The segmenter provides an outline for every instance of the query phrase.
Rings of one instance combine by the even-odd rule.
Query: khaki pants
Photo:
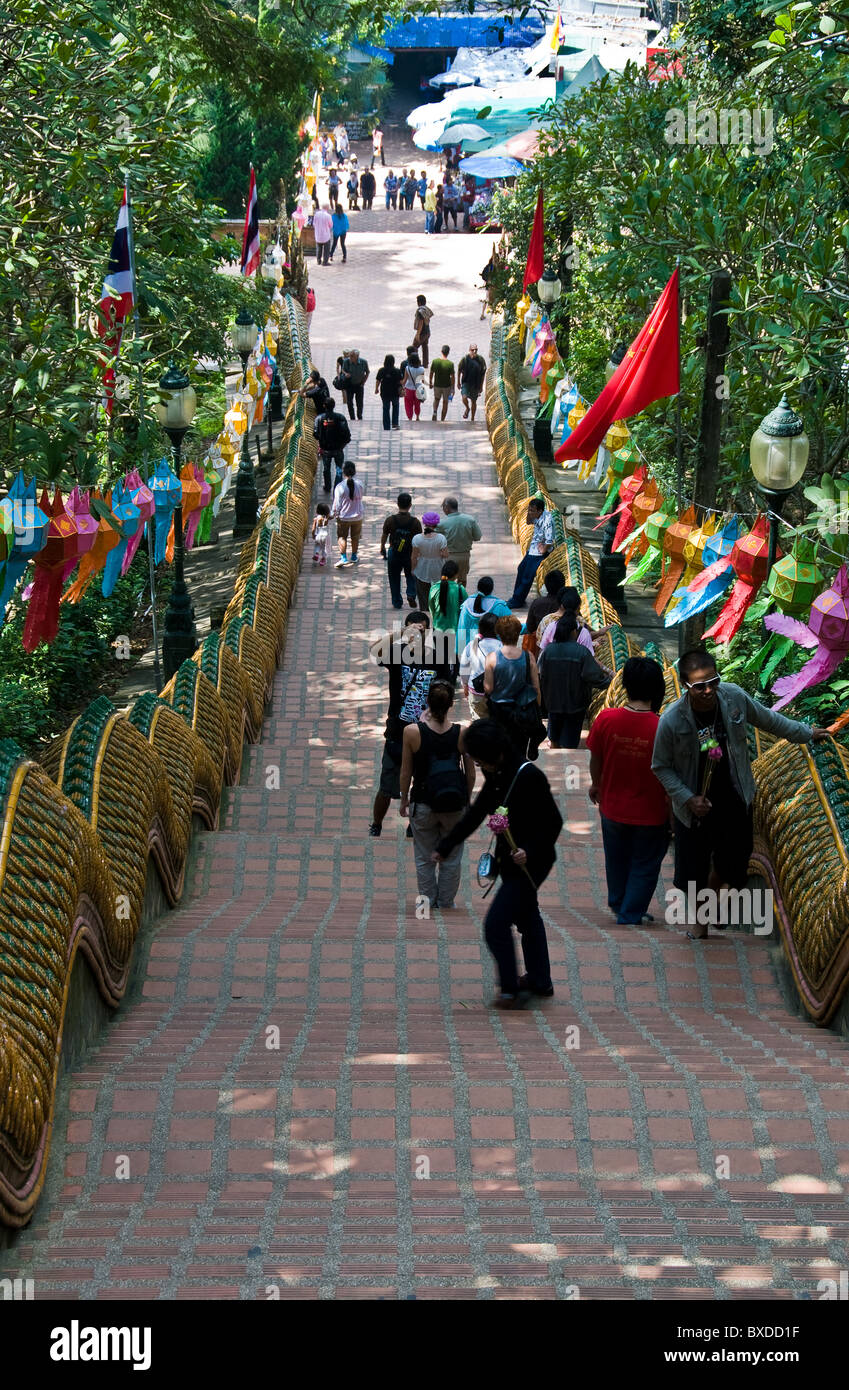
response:
[[[449,551],[445,558],[454,561],[458,566],[458,578],[461,584],[465,586],[468,578],[470,563],[470,553],[461,554],[455,553]]]
[[[483,719],[491,718],[488,697],[484,694],[474,693],[470,687],[469,698],[469,704],[471,712],[474,718]]]
[[[441,838],[449,832],[464,814],[462,810],[450,812],[436,812],[424,804],[411,807],[410,821],[413,833],[415,863],[419,895],[426,896],[432,906],[448,907],[453,904],[459,886],[463,848],[462,841],[439,866],[431,862],[431,856]]]
[[[433,418],[437,418],[438,407],[442,405],[442,418],[446,416],[447,408],[449,403],[450,387],[443,387],[433,386]]]

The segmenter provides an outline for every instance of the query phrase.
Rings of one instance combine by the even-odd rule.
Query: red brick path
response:
[[[844,1186],[849,1165],[849,1106],[845,1041],[791,1017],[782,1001],[761,940],[733,931],[695,946],[663,923],[647,930],[615,927],[606,911],[599,834],[585,791],[585,753],[542,755],[566,815],[559,864],[543,895],[557,997],[521,1015],[491,1012],[492,970],[481,936],[482,902],[470,872],[478,846],[465,859],[461,910],[417,920],[411,847],[393,810],[378,842],[366,837],[381,745],[386,676],[365,662],[366,637],[393,616],[375,542],[380,522],[402,480],[422,509],[452,490],[481,518],[485,533],[471,573],[492,572],[503,594],[518,557],[509,535],[483,424],[418,425],[384,436],[372,394],[352,452],[366,483],[369,512],[358,572],[313,571],[307,555],[262,744],[249,751],[242,785],[228,794],[221,832],[202,837],[186,906],[162,919],[152,939],[142,1001],[124,1009],[74,1079],[54,1140],[50,1180],[35,1221],[2,1260],[2,1273],[34,1276],[36,1298],[567,1298],[814,1298],[817,1280],[847,1266]],[[489,247],[469,236],[391,237],[353,231],[348,264],[315,270],[314,356],[330,378],[337,347],[359,342],[375,370],[385,352],[406,346],[416,291],[424,286],[436,311],[433,344],[449,341],[456,358],[473,337],[489,350],[474,283]],[[581,767],[582,789],[564,791],[566,766]]]

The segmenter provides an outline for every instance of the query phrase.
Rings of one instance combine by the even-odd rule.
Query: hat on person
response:
[[[440,521],[440,515],[436,512],[427,512],[422,514],[422,521],[425,526],[436,526]]]

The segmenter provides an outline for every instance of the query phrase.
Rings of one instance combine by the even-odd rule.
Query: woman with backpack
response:
[[[464,696],[468,698],[471,715],[477,719],[490,717],[488,700],[483,688],[483,682],[486,659],[490,654],[500,651],[502,644],[496,633],[497,616],[490,611],[481,615],[478,630],[461,651],[460,662],[460,677]]]
[[[484,674],[484,691],[489,701],[492,718],[502,726],[513,744],[518,757],[536,760],[540,743],[546,735],[540,714],[541,694],[536,659],[520,645],[521,621],[513,615],[496,620],[496,633],[502,643],[502,649],[487,656]]]
[[[376,374],[375,394],[379,394],[381,398],[384,430],[399,429],[400,392],[402,381],[402,370],[396,367],[394,354],[386,354],[383,365]]]
[[[420,419],[422,401],[426,393],[423,382],[425,371],[421,363],[418,353],[414,351],[409,355],[404,367],[403,385],[405,413],[409,422]]]
[[[564,823],[543,771],[520,758],[505,731],[492,720],[480,720],[463,730],[462,750],[484,774],[484,785],[473,803],[436,846],[433,857],[436,864],[447,862],[456,850],[496,809],[506,811],[507,830],[493,835],[491,852],[501,881],[484,922],[485,941],[497,965],[500,986],[493,1005],[503,1009],[521,1009],[531,995],[550,997],[554,993],[544,924],[539,910],[538,890],[556,862],[555,844]],[[526,973],[519,977],[511,926],[519,930]]]
[[[463,749],[463,731],[460,724],[450,721],[455,696],[453,688],[447,681],[433,680],[428,688],[426,707],[421,719],[404,729],[400,781],[402,817],[409,816],[414,841],[416,872],[419,895],[428,898],[431,907],[453,908],[461,873],[462,841],[437,866],[433,858],[437,843],[454,828],[468,806],[475,781],[474,765]]]
[[[348,566],[347,547],[349,536],[351,544],[351,564],[355,565],[359,563],[358,549],[364,514],[362,485],[355,481],[356,468],[353,462],[347,461],[343,468],[343,478],[335,488],[330,515],[337,519],[337,533],[340,556],[334,567],[339,568]]]
[[[492,613],[495,618],[512,615],[506,602],[493,596],[494,582],[490,576],[483,576],[478,580],[476,592],[468,597],[461,610],[458,625],[458,650],[461,651],[472,639],[477,630],[482,616],[487,613]]]

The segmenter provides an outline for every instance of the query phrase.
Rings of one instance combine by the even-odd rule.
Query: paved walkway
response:
[[[849,1107],[845,1041],[790,1016],[778,992],[763,940],[732,931],[696,946],[662,923],[650,929],[617,928],[606,913],[599,834],[586,795],[586,752],[542,754],[566,816],[558,866],[543,894],[557,996],[520,1015],[489,1010],[494,980],[480,930],[484,908],[471,874],[477,844],[465,860],[460,911],[417,920],[411,847],[393,810],[378,842],[366,837],[381,748],[386,676],[366,663],[366,637],[393,617],[376,544],[380,523],[402,481],[420,509],[454,490],[485,525],[471,573],[492,572],[503,594],[516,562],[483,425],[425,423],[384,436],[373,394],[351,450],[366,484],[369,511],[358,572],[313,571],[307,557],[262,743],[249,751],[242,786],[228,793],[221,832],[201,837],[186,907],[163,918],[151,939],[142,997],[125,1007],[63,1093],[47,1189],[33,1225],[2,1258],[2,1274],[34,1274],[36,1298],[568,1298],[817,1298],[816,1281],[846,1267]],[[348,264],[315,270],[314,356],[329,377],[340,338],[361,344],[372,365],[407,343],[416,291],[426,287],[435,312],[432,343],[489,348],[473,284],[489,248],[473,236],[391,239],[377,232],[352,237]]]

